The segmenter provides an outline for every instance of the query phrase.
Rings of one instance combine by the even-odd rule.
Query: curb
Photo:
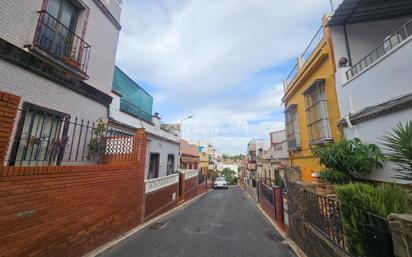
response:
[[[287,244],[298,257],[307,257],[305,253],[298,247],[294,241],[290,239],[284,231],[280,229],[280,228],[276,223],[275,221],[274,221],[264,212],[259,203],[256,204],[256,205],[258,209],[261,213],[274,228],[283,239],[282,243]],[[242,188],[245,192],[249,194],[250,193],[246,190]]]
[[[122,235],[109,242],[108,242],[86,254],[82,256],[85,257],[96,257],[108,250],[122,241],[128,238],[144,229],[152,224],[165,217],[181,209],[190,205],[200,198],[202,197],[211,191],[211,189],[209,189],[209,190],[172,209],[156,217],[151,219],[148,221],[141,224]]]

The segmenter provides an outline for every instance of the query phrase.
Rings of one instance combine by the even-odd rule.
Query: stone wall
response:
[[[396,257],[412,257],[412,214],[390,214],[388,218],[389,220],[389,225],[391,230],[394,247],[394,252]]]
[[[290,182],[288,185],[288,189],[289,225],[289,236],[305,253],[309,257],[351,257],[339,247],[318,231],[304,219],[308,216],[308,205],[307,207],[308,200],[302,190],[310,185],[302,182]]]

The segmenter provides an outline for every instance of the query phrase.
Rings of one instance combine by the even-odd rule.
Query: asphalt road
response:
[[[105,252],[100,256],[105,257],[198,257],[206,256],[217,257],[241,257],[245,256],[274,257],[296,257],[288,246],[281,243],[282,239],[279,235],[262,215],[257,208],[254,201],[238,186],[232,186],[227,190],[214,190],[191,204],[175,212],[116,245]]]

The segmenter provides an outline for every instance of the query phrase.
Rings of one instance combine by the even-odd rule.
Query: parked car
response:
[[[215,181],[214,180],[213,188],[217,189],[218,188],[223,188],[227,189],[228,188],[228,184],[225,178],[223,177],[217,177]]]

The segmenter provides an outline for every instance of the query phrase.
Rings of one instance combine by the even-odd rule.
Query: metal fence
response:
[[[412,35],[412,20],[410,20],[398,30],[394,33],[386,38],[383,43],[382,43],[367,55],[358,62],[351,67],[346,73],[347,79],[351,79],[363,70],[374,63],[384,55],[400,44]]]
[[[198,175],[198,184],[200,184],[204,182],[205,180],[205,175],[200,173]]]
[[[84,119],[72,118],[69,115],[50,110],[25,103],[23,109],[18,112],[19,119],[13,140],[11,151],[7,160],[7,165],[18,166],[34,166],[61,165],[75,163],[101,163],[110,156],[110,161],[121,161],[126,160],[133,150],[134,140],[134,136],[128,132],[112,128],[106,126],[105,122],[101,120],[95,121],[88,121]]]
[[[320,195],[311,191],[305,190],[308,208],[307,221],[316,229],[349,254],[353,256],[380,257],[394,257],[392,240],[387,219],[368,212],[360,207],[343,205],[334,199]]]
[[[314,51],[318,46],[324,37],[323,29],[322,25],[313,37],[308,45],[303,52],[298,58],[301,62],[300,65],[304,65],[306,61],[307,61]],[[300,68],[298,63],[297,62],[289,74],[286,79],[286,87],[289,86],[298,73],[299,69]]]
[[[261,193],[264,199],[266,199],[269,204],[273,206],[272,189],[272,188],[264,184],[262,180],[260,183]]]

